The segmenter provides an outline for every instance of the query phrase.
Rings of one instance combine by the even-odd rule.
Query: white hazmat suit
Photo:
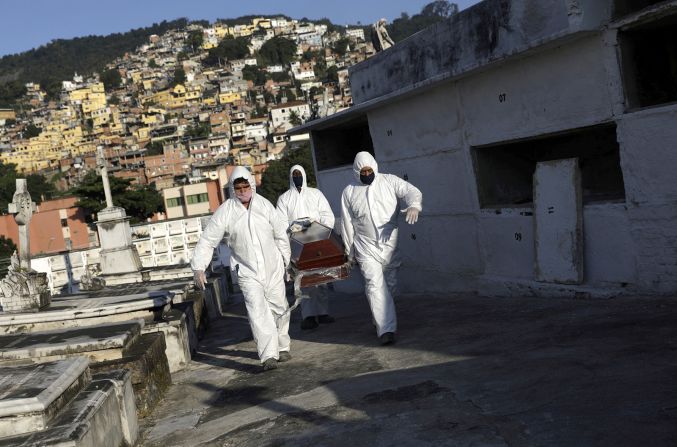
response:
[[[397,329],[397,321],[393,295],[396,289],[397,279],[397,269],[401,264],[397,250],[398,224],[398,199],[403,200],[407,209],[411,209],[416,214],[422,210],[422,194],[416,187],[394,175],[378,173],[378,166],[373,156],[367,152],[361,152],[356,155],[353,166],[356,181],[345,188],[342,195],[342,234],[347,256],[358,262],[365,281],[365,291],[372,313],[379,337],[386,333],[395,333]],[[374,174],[374,180],[369,186],[360,182],[360,171],[366,167],[372,167]]]
[[[289,172],[289,180],[290,188],[278,198],[277,209],[286,217],[290,224],[294,221],[303,218],[309,218],[333,229],[335,217],[327,200],[321,191],[307,186],[307,177],[304,168],[299,165],[294,165]],[[302,318],[324,315],[328,315],[328,295],[325,287],[311,287],[302,292],[311,298],[301,301]],[[293,174],[296,170],[300,171],[303,180],[300,192],[293,181]]]
[[[230,266],[232,273],[236,276],[243,294],[251,328],[261,362],[271,358],[279,359],[279,352],[290,350],[290,339],[288,335],[289,319],[288,314],[276,323],[276,318],[285,313],[288,307],[285,291],[284,280],[285,269],[290,259],[290,248],[286,221],[268,200],[256,194],[254,179],[246,168],[236,167],[230,177],[229,187],[231,198],[227,200],[215,211],[194,250],[191,266],[194,271],[204,271],[211,261],[213,250],[224,238],[231,251]],[[248,209],[235,197],[233,182],[240,178],[247,179],[252,189],[252,196]]]

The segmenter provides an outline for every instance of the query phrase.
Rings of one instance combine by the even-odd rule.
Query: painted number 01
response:
[[[499,102],[502,103],[506,102],[507,98],[507,95],[504,93],[502,93],[498,95]]]

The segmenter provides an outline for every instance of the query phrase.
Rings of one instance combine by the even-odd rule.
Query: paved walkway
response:
[[[233,305],[230,315],[212,327],[188,370],[180,373],[162,403],[142,427],[145,446],[351,446],[676,446],[677,438],[677,298],[618,298],[604,301],[525,298],[489,298],[470,295],[402,297],[397,303],[400,324],[397,344],[385,348],[378,345],[364,296],[333,294],[332,303],[337,322],[309,332],[299,331],[299,310],[294,313],[291,332],[293,360],[274,371],[261,372],[242,304]]]

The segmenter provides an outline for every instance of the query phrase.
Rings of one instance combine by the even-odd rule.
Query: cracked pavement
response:
[[[383,347],[378,344],[365,296],[333,293],[331,303],[336,322],[311,331],[300,331],[300,311],[293,312],[291,328],[293,359],[273,371],[261,372],[242,303],[232,304],[226,317],[212,324],[189,368],[174,376],[174,383],[152,415],[141,422],[143,446],[353,446],[672,446],[677,444],[677,303],[673,298],[618,298],[603,300],[524,298],[491,298],[468,294],[441,296],[404,296],[397,299],[399,331],[396,345]]]

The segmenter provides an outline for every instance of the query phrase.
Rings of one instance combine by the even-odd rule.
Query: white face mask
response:
[[[236,191],[235,194],[238,199],[243,203],[247,203],[251,200],[253,191],[250,187],[249,189],[242,191]]]

